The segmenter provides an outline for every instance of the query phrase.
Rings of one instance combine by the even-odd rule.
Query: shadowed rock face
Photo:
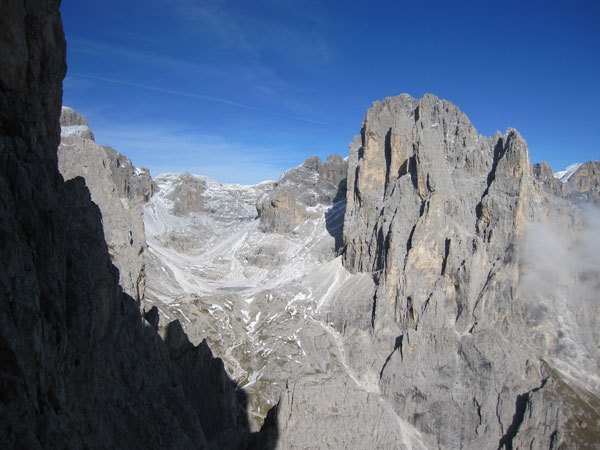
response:
[[[110,259],[104,239],[100,213],[81,177],[65,182],[58,171],[56,150],[59,143],[62,82],[65,71],[65,45],[58,8],[60,1],[7,2],[0,18],[0,173],[0,448],[206,448],[244,448],[260,437],[249,433],[243,395],[227,377],[219,360],[214,359],[206,345],[194,347],[171,325],[166,343],[141,317],[136,302],[121,289],[117,272]],[[261,438],[270,446],[272,434]]]

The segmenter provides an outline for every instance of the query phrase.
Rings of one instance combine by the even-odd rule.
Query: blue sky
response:
[[[489,136],[508,127],[517,128],[528,142],[532,162],[546,160],[558,171],[573,162],[600,159],[600,3],[593,1],[514,1],[344,2],[301,0],[145,0],[90,2],[63,0],[61,8],[68,49],[68,73],[64,83],[64,102],[87,117],[99,144],[112,146],[155,175],[161,172],[187,172],[203,174],[224,182],[248,184],[278,177],[283,171],[297,165],[311,155],[348,154],[348,144],[359,131],[366,110],[373,101],[405,92],[418,98],[428,91],[461,107],[481,134]]]

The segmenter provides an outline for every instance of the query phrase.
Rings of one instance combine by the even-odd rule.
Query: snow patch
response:
[[[582,163],[575,163],[570,165],[565,169],[561,171],[554,173],[554,177],[558,179],[563,182],[567,182],[576,171],[581,167]]]
[[[92,134],[91,130],[88,126],[84,125],[71,125],[67,126],[61,126],[61,137],[68,137],[72,136],[81,137],[88,137]]]

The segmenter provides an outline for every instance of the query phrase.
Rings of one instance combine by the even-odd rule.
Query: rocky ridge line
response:
[[[576,203],[592,203],[596,205],[600,205],[600,161],[591,161],[575,165],[574,170],[568,172],[563,179],[557,178],[548,162],[543,162],[535,164],[533,168],[534,175],[544,190],[554,195]]]
[[[298,167],[291,169],[282,175],[271,191],[258,200],[256,208],[260,219],[260,227],[262,231],[286,233],[294,229],[298,224],[323,213],[317,209],[317,205],[330,205],[345,198],[347,163],[338,155],[330,155],[324,164],[319,157],[311,157]]]

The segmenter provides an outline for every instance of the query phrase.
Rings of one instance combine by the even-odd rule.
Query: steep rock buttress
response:
[[[511,447],[513,440],[530,443],[531,435],[518,435],[528,402],[524,399],[533,399],[558,372],[548,371],[543,358],[552,357],[553,349],[534,340],[542,334],[530,321],[531,304],[521,295],[518,250],[529,223],[545,220],[550,210],[564,208],[570,214],[576,213],[562,203],[554,209],[534,178],[525,141],[514,129],[487,139],[477,134],[467,117],[455,106],[430,94],[418,100],[405,94],[374,103],[366,115],[360,135],[351,146],[348,174],[347,206],[344,224],[344,264],[350,271],[370,273],[377,284],[371,295],[351,298],[331,312],[343,333],[355,368],[379,378],[380,389],[398,414],[426,434],[433,435],[441,448],[474,448]],[[567,436],[565,414],[543,419],[548,435]],[[356,310],[370,313],[369,321],[355,315]],[[371,338],[371,345],[357,346],[355,342],[365,342],[365,333]],[[582,426],[596,426],[597,414]],[[559,399],[553,406],[561,409]]]

